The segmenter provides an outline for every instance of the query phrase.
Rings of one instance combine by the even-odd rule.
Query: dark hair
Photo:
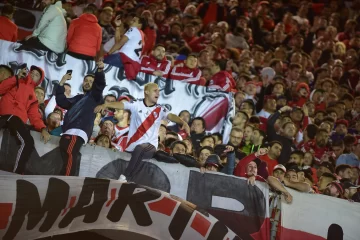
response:
[[[111,94],[107,94],[106,96],[105,94],[104,100],[104,102],[106,98],[109,97],[115,97],[113,98],[117,99],[115,95]]]
[[[146,18],[144,17],[138,17],[139,20],[137,21],[142,25],[141,30],[142,30],[146,29],[148,26],[148,22]]]
[[[61,114],[60,114],[57,112],[51,112],[47,117],[48,120],[53,114],[59,114],[61,118]]]
[[[326,129],[318,128],[317,133],[316,131],[316,135],[322,132],[328,134],[328,131]]]
[[[63,86],[67,86],[71,88],[71,85],[68,83],[64,83]]]
[[[10,15],[14,13],[15,12],[15,8],[12,6],[14,5],[12,5],[8,3],[9,4],[5,4],[2,8],[1,11],[1,15]]]
[[[272,59],[270,62],[270,66],[271,68],[275,67],[278,63],[283,62],[279,59]]]
[[[191,121],[194,122],[196,120],[200,120],[202,123],[204,130],[206,129],[206,123],[204,119],[205,118],[200,117],[196,117]]]
[[[212,135],[206,135],[201,138],[200,143],[201,143],[205,140],[209,138],[213,139],[213,140],[215,144],[215,141]]]
[[[40,89],[41,90],[45,93],[45,89],[43,87],[37,86],[37,88],[36,86],[34,90]]]
[[[96,10],[93,6],[89,5],[87,6],[83,9],[83,13],[95,14],[94,15],[96,14]]]
[[[220,70],[223,71],[226,69],[226,65],[227,61],[225,60],[214,60],[213,63],[214,61],[214,65],[219,66]]]
[[[180,144],[184,146],[185,147],[185,151],[187,151],[187,145],[183,142],[179,140],[172,142],[170,146],[170,147],[171,152],[177,144]]]
[[[64,115],[63,117],[63,112],[60,108],[56,108],[52,111],[54,112],[59,111],[60,113],[61,119],[63,119]]]
[[[295,63],[291,63],[289,67],[289,70],[300,69],[302,69],[302,66],[299,64]]]
[[[164,143],[165,147],[166,148],[170,147],[174,141],[175,142],[179,140],[173,138],[169,138],[167,139],[166,139]]]
[[[165,45],[161,44],[156,44],[153,49],[154,50],[158,48],[158,47],[162,47],[162,48],[166,49]]]
[[[294,124],[295,126],[295,123],[291,121],[289,122],[287,122],[283,124],[282,128],[285,129],[288,124]]]
[[[170,131],[165,134],[167,134],[172,135],[178,138],[179,138],[178,133],[177,133],[173,131]]]
[[[272,141],[267,144],[269,146],[267,147],[272,147],[273,145],[278,144],[281,146],[283,146],[281,142],[277,141]]]
[[[342,165],[338,165],[335,169],[335,172],[338,176],[339,172],[341,172],[349,168],[352,169],[352,166],[351,166],[347,164],[340,164]]]
[[[262,130],[258,128],[256,128],[252,131],[258,131],[261,136],[264,137],[265,140],[266,134],[263,130]]]
[[[294,154],[299,156],[300,158],[304,158],[304,152],[303,152],[300,150],[295,150],[291,152],[290,156]]]
[[[187,110],[183,110],[179,112],[181,113],[178,114],[179,117],[182,113],[187,112],[191,117],[191,113]]]
[[[214,136],[218,137],[221,141],[222,143],[223,138],[222,134],[218,132],[214,133],[211,135]]]
[[[354,97],[350,94],[349,93],[345,93],[341,98],[340,100],[343,101],[345,100],[354,101]]]
[[[203,146],[205,147],[202,147],[198,150],[197,155],[198,157],[200,155],[201,151],[205,149],[210,151],[212,155],[213,152],[214,154],[214,149],[208,146]]]
[[[332,147],[344,147],[345,145],[344,146],[344,141],[340,139],[341,140],[337,140],[333,142],[332,143]]]
[[[307,135],[309,138],[310,139],[314,139],[317,131],[318,130],[318,126],[314,124],[310,124],[306,127]]]

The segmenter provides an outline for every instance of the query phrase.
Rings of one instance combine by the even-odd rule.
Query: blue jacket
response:
[[[96,71],[95,78],[93,83],[92,90],[86,93],[85,95],[83,94],[78,95],[72,98],[67,98],[64,94],[65,90],[63,86],[58,86],[56,93],[56,101],[57,105],[64,109],[68,110],[65,116],[62,128],[64,133],[68,130],[74,128],[83,130],[87,135],[90,140],[92,132],[96,115],[94,112],[95,107],[104,102],[102,94],[104,89],[106,85],[105,79],[105,75],[103,71],[100,72]]]

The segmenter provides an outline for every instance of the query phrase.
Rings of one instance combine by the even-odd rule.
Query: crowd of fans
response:
[[[284,186],[304,192],[317,193],[359,202],[360,146],[360,34],[360,1],[317,0],[313,1],[276,0],[272,1],[243,0],[205,1],[153,0],[143,1],[127,0],[98,2],[93,0],[63,1],[43,0],[41,4],[34,2],[31,7],[45,6],[42,17],[34,33],[21,41],[24,47],[35,48],[61,53],[65,51],[75,58],[90,60],[106,59],[112,55],[121,56],[120,62],[129,80],[139,71],[158,76],[233,92],[236,112],[231,121],[233,125],[230,135],[225,137],[220,133],[206,133],[206,121],[184,110],[178,116],[191,127],[191,136],[180,126],[163,121],[159,131],[159,146],[155,158],[160,161],[179,162],[187,166],[197,166],[203,171],[216,171],[247,178],[252,185],[256,180],[267,181],[272,188],[284,194],[286,201],[291,202],[292,197]],[[120,151],[125,151],[131,114],[128,110],[109,109],[96,114],[90,143]],[[57,106],[56,95],[46,102],[44,89],[33,86],[48,134],[59,136],[62,132],[62,124],[66,111]],[[2,8],[0,39],[16,42],[16,31],[11,22],[15,9],[10,3]],[[139,29],[142,38],[140,48],[135,50],[138,60],[124,60],[123,54],[130,49],[125,43],[132,40],[131,28]],[[67,98],[71,97],[71,71],[62,78],[60,83]],[[103,102],[131,102],[131,98],[106,95]],[[91,90],[95,76],[89,75],[84,77],[83,88],[84,92]],[[7,66],[0,66],[0,82],[14,74]],[[26,78],[26,70],[17,73],[18,79]],[[140,68],[133,73],[127,68],[129,64],[132,69]],[[29,1],[17,1],[19,7]],[[111,61],[116,67],[117,62]]]

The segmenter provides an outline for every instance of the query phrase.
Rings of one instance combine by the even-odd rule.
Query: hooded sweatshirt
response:
[[[25,124],[29,118],[31,124],[35,127],[36,130],[40,130],[46,127],[43,121],[39,112],[39,107],[37,99],[34,91],[35,87],[41,84],[44,79],[44,71],[40,68],[35,66],[31,66],[30,71],[36,69],[41,72],[41,77],[37,84],[31,79],[30,73],[23,79],[19,79],[15,76],[9,78],[0,83],[0,95],[2,96],[0,100],[0,115],[13,115],[18,116]]]
[[[95,57],[97,52],[100,48],[102,40],[102,29],[98,23],[98,21],[95,15],[87,13],[83,13],[79,18],[73,20],[70,25],[68,30],[67,41],[68,47],[68,51],[77,53],[89,56]]]

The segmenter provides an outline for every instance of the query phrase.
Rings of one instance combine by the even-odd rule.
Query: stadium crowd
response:
[[[135,143],[148,144],[141,149],[163,162],[179,162],[187,166],[200,168],[202,172],[213,171],[248,178],[251,185],[257,180],[266,182],[275,190],[285,195],[285,200],[291,203],[292,197],[284,186],[304,192],[320,194],[360,202],[359,184],[360,166],[360,7],[360,1],[319,0],[315,1],[276,0],[272,1],[244,0],[216,0],[204,1],[168,0],[72,1],[43,0],[39,1],[16,1],[17,6],[42,9],[43,14],[34,32],[21,41],[23,48],[34,48],[51,51],[59,54],[64,52],[78,59],[98,61],[98,69],[95,75],[84,76],[82,88],[85,94],[71,96],[71,71],[64,75],[54,96],[45,100],[45,90],[38,86],[44,78],[44,71],[35,65],[15,73],[6,65],[0,65],[0,127],[14,128],[18,135],[25,136],[27,129],[21,125],[28,122],[48,141],[51,135],[62,136],[59,147],[64,146],[64,158],[76,158],[76,152],[87,142],[118,151],[136,151]],[[141,72],[233,93],[236,112],[231,121],[233,126],[229,136],[206,132],[206,122],[202,117],[194,117],[188,110],[181,111],[177,117],[163,107],[156,108],[160,89],[154,84],[147,85],[144,90],[145,100],[136,102],[128,98],[102,94],[105,84],[102,61],[123,69],[129,81]],[[0,22],[0,39],[17,42],[17,28],[11,21],[16,9],[10,2],[2,7]],[[159,108],[159,117],[147,141],[139,142],[131,137],[145,119],[136,112],[139,107],[154,114]],[[23,154],[14,170],[20,174],[24,171],[27,154]],[[60,174],[75,175],[69,161]],[[28,143],[25,151],[31,151],[31,136],[23,139]],[[79,111],[83,116],[80,121],[76,116]],[[130,169],[126,177],[130,176],[135,170]],[[77,131],[84,126],[83,133]],[[67,146],[75,148],[69,152]],[[169,126],[169,121],[176,123]]]

